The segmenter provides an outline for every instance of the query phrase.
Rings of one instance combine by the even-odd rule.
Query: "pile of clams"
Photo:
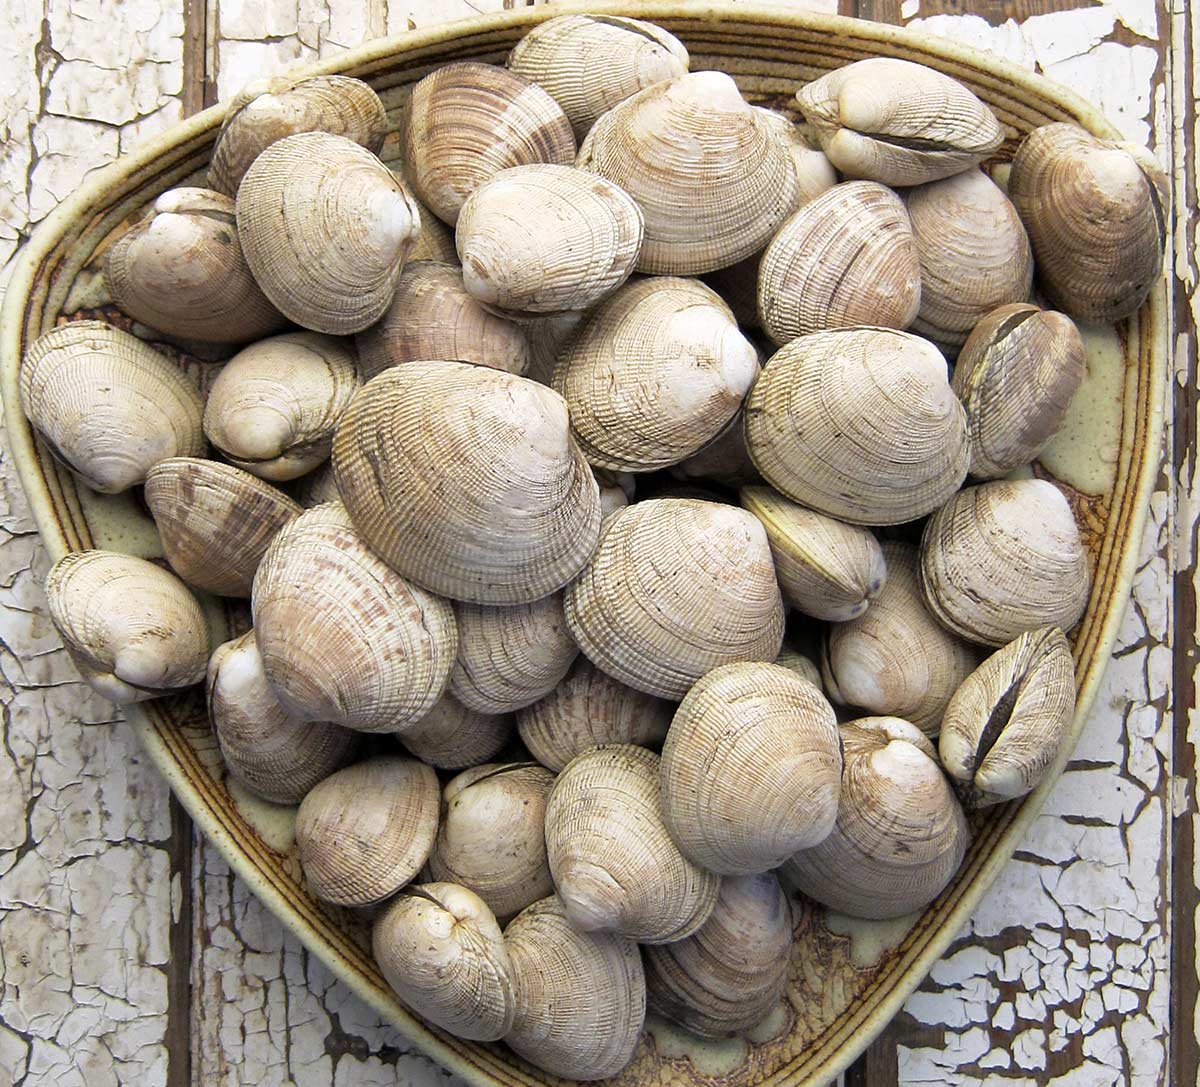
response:
[[[1067,418],[1088,366],[1077,321],[1119,322],[1143,304],[1162,267],[1164,176],[1147,152],[1056,123],[1025,136],[1004,184],[988,170],[1007,133],[981,99],[940,72],[893,58],[853,62],[798,89],[795,114],[751,104],[727,74],[689,69],[688,50],[666,30],[632,19],[569,14],[541,23],[499,65],[452,63],[417,82],[398,122],[364,82],[331,75],[253,83],[230,104],[204,187],[168,191],[105,244],[104,281],[123,318],[65,321],[30,345],[19,376],[22,407],[48,448],[93,491],[142,497],[160,532],[163,560],[90,550],[58,561],[45,583],[50,614],[85,680],[115,703],[133,703],[201,684],[230,779],[267,802],[295,806],[298,853],[312,895],[372,915],[377,964],[402,1001],[430,1022],[463,1038],[503,1042],[542,1070],[580,1080],[613,1076],[631,1059],[648,1009],[704,1036],[747,1032],[785,997],[794,902],[802,897],[854,918],[896,918],[921,910],[945,889],[965,855],[975,809],[1024,796],[1052,771],[1075,710],[1070,632],[1089,602],[1090,563],[1066,494],[1035,462]],[[213,646],[205,613],[211,595],[249,601],[250,628]],[[200,382],[177,360],[198,348],[213,361]],[[403,159],[385,165],[378,153],[395,130]]]

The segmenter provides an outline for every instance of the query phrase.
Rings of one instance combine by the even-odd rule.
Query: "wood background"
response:
[[[841,0],[841,13],[907,24],[995,51],[1065,83],[1095,102],[1134,140],[1151,145],[1175,177],[1176,229],[1172,254],[1176,379],[1169,391],[1166,455],[1129,612],[1091,724],[1045,813],[953,947],[888,1031],[845,1078],[846,1087],[1011,1087],[1038,1084],[1095,1087],[1197,1083],[1197,1047],[1195,717],[1196,357],[1193,291],[1196,280],[1194,36],[1199,18],[1184,1],[982,0]],[[112,709],[78,681],[45,615],[41,586],[47,564],[7,458],[0,448],[0,1082],[27,1087],[368,1087],[398,1083],[429,1087],[451,1078],[380,1022],[274,921],[193,829]],[[8,260],[36,223],[86,175],[143,139],[267,72],[388,34],[521,1],[492,0],[4,0],[0,17],[0,263]]]

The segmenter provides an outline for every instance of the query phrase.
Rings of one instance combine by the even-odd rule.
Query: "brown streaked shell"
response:
[[[470,710],[448,693],[439,700],[425,717],[405,731],[399,738],[404,747],[413,755],[436,768],[444,770],[458,770],[482,764],[493,758],[506,746],[513,734],[514,724],[512,715],[489,715]]]

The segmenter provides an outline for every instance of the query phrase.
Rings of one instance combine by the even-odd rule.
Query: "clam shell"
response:
[[[562,355],[569,349],[585,324],[586,315],[576,310],[522,322],[521,326],[525,333],[530,349],[530,364],[525,376],[546,385],[552,385],[554,372]]]
[[[740,410],[716,436],[689,457],[670,468],[671,477],[685,483],[696,481],[712,481],[727,487],[734,488],[760,483],[761,478],[751,459],[745,443],[743,414]]]
[[[405,269],[414,262],[423,261],[446,263],[455,266],[459,265],[453,231],[448,227],[429,209],[417,201],[420,218],[418,233],[406,258]]]
[[[406,730],[400,738],[402,744],[413,755],[436,768],[444,770],[459,770],[484,763],[493,758],[508,744],[513,732],[512,716],[481,714],[462,705],[451,694],[446,694],[434,706],[426,716]]]
[[[297,480],[292,492],[301,507],[308,508],[330,502],[340,502],[340,496],[337,490],[331,462],[327,460],[320,465]]]
[[[529,603],[552,594],[577,575],[594,550],[600,523],[599,491],[588,465],[570,438],[566,405],[557,394],[533,382],[498,371],[452,362],[414,362],[379,375],[356,397],[337,430],[333,460],[338,487],[355,523],[373,549],[396,569],[419,584],[457,600],[489,604]]]
[[[772,660],[779,652],[783,631],[783,609],[765,531],[754,516],[735,507],[689,499],[645,500],[613,514],[606,522],[599,547],[581,576],[568,587],[564,598],[567,621],[578,644],[590,661],[626,685],[661,697],[680,699],[698,678],[719,665],[744,660]]]
[[[814,661],[804,654],[793,649],[785,644],[773,663],[787,669],[800,678],[810,683],[819,691],[824,693],[824,686],[820,669]]]
[[[616,472],[606,469],[592,469],[600,489],[602,521],[617,510],[630,504],[635,489],[634,478],[630,473]]]
[[[68,465],[92,489],[111,495],[142,482],[155,463],[173,456],[201,456],[206,449],[201,424],[203,401],[195,384],[168,358],[127,333],[95,321],[79,321],[60,326],[40,336],[26,351],[20,366],[19,391],[22,410],[58,459]]]

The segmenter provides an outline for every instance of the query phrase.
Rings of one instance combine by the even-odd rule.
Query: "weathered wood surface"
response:
[[[1063,1],[849,0],[842,13],[899,21],[990,49],[1065,82],[1100,104],[1133,140],[1149,141],[1177,177],[1175,424],[1128,616],[1091,725],[1043,816],[953,947],[887,1034],[846,1078],[854,1085],[1149,1085],[1196,1082],[1194,781],[1195,523],[1192,454],[1196,447],[1194,103],[1191,42],[1196,18],[1182,0],[1171,11],[1146,0],[1121,0],[1062,12]],[[40,583],[47,564],[6,457],[0,464],[0,692],[4,708],[0,772],[0,1082],[35,1087],[169,1087],[430,1085],[452,1078],[409,1048],[290,938],[189,826],[113,711],[78,682],[45,617]],[[507,5],[513,0],[123,0],[7,0],[0,37],[0,96],[6,112],[0,166],[0,262],[84,175],[143,138],[266,72],[352,46],[367,38]],[[1172,682],[1181,714],[1172,737]],[[1174,977],[1174,1032],[1167,1047]]]

